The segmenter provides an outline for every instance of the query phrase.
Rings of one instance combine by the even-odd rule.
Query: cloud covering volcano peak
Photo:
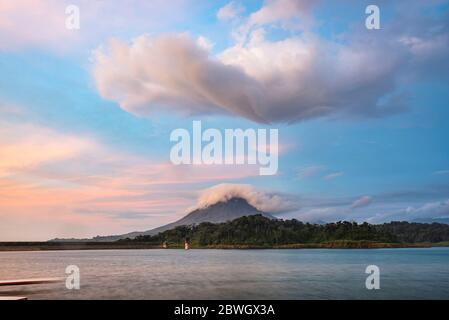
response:
[[[233,198],[241,198],[247,201],[252,206],[261,211],[269,213],[281,213],[291,211],[297,209],[298,206],[296,202],[289,198],[289,196],[277,193],[270,193],[272,192],[258,190],[251,185],[243,184],[219,184],[201,191],[198,198],[196,208],[205,208],[210,206],[219,202],[225,202]]]

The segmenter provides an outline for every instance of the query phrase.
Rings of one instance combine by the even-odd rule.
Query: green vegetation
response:
[[[423,246],[429,246],[433,243],[440,243],[449,240],[449,225],[441,224],[428,224],[401,222],[393,222],[380,225],[372,225],[365,222],[361,224],[346,221],[321,225],[305,223],[295,220],[272,220],[259,215],[254,215],[236,219],[232,221],[218,224],[204,223],[194,226],[182,226],[151,236],[140,236],[132,240],[126,239],[119,242],[147,243],[155,245],[165,242],[171,247],[180,247],[187,237],[193,247],[210,248],[309,248],[313,247],[328,248],[370,248],[414,246],[419,243]]]
[[[323,225],[318,225],[300,222],[296,220],[272,220],[259,215],[252,215],[221,224],[204,223],[194,226],[182,226],[158,234],[154,236],[141,236],[134,239],[126,239],[113,242],[82,242],[76,241],[62,242],[58,241],[42,242],[0,242],[0,251],[70,250],[139,249],[152,249],[161,248],[164,241],[170,248],[183,249],[186,237],[190,242],[192,248],[216,249],[266,249],[271,248],[280,249],[331,248],[388,248],[411,247],[449,246],[449,225],[436,223],[428,224],[420,223],[394,222],[377,225],[373,225],[366,223],[359,224],[352,222],[340,222]]]
[[[422,242],[435,243],[449,241],[449,224],[433,223],[430,224],[426,223],[420,223],[398,222],[391,222],[380,225],[375,225],[376,229],[393,235],[395,236],[395,240],[399,242],[410,243],[424,243]]]

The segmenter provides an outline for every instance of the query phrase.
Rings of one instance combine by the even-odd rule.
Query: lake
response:
[[[0,252],[0,280],[46,277],[66,277],[65,270],[68,265],[75,265],[80,268],[81,280],[81,290],[67,290],[64,283],[18,287],[0,287],[0,295],[23,295],[31,299],[449,299],[449,248],[406,248],[402,249],[319,249],[285,250],[103,250],[79,251]],[[365,268],[369,265],[377,265],[380,269],[380,290],[367,290],[365,286]]]

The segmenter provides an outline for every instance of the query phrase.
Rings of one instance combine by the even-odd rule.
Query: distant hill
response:
[[[411,222],[422,223],[434,223],[449,224],[449,218],[417,218],[419,219],[415,219]]]
[[[161,232],[183,225],[196,225],[203,222],[220,223],[230,221],[244,216],[261,215],[264,217],[271,219],[276,219],[268,213],[260,211],[251,205],[243,198],[234,197],[224,202],[219,202],[204,208],[195,209],[179,220],[174,222],[151,230],[140,232],[132,232],[127,234],[121,235],[98,237],[93,238],[94,241],[115,241],[121,239],[129,238],[132,239],[138,236],[156,235]]]

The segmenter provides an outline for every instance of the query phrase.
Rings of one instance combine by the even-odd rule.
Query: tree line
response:
[[[191,244],[201,246],[226,245],[250,245],[271,246],[304,243],[320,243],[343,240],[360,241],[369,241],[387,243],[433,243],[449,241],[449,225],[436,223],[429,224],[402,222],[393,222],[376,225],[371,224],[342,221],[320,225],[316,224],[304,223],[294,219],[290,220],[278,220],[266,218],[261,215],[254,215],[239,218],[229,222],[215,224],[206,222],[191,226],[180,226],[153,236],[139,236],[132,240],[126,239],[120,241],[144,242],[158,244],[162,243],[179,244],[188,239]]]

